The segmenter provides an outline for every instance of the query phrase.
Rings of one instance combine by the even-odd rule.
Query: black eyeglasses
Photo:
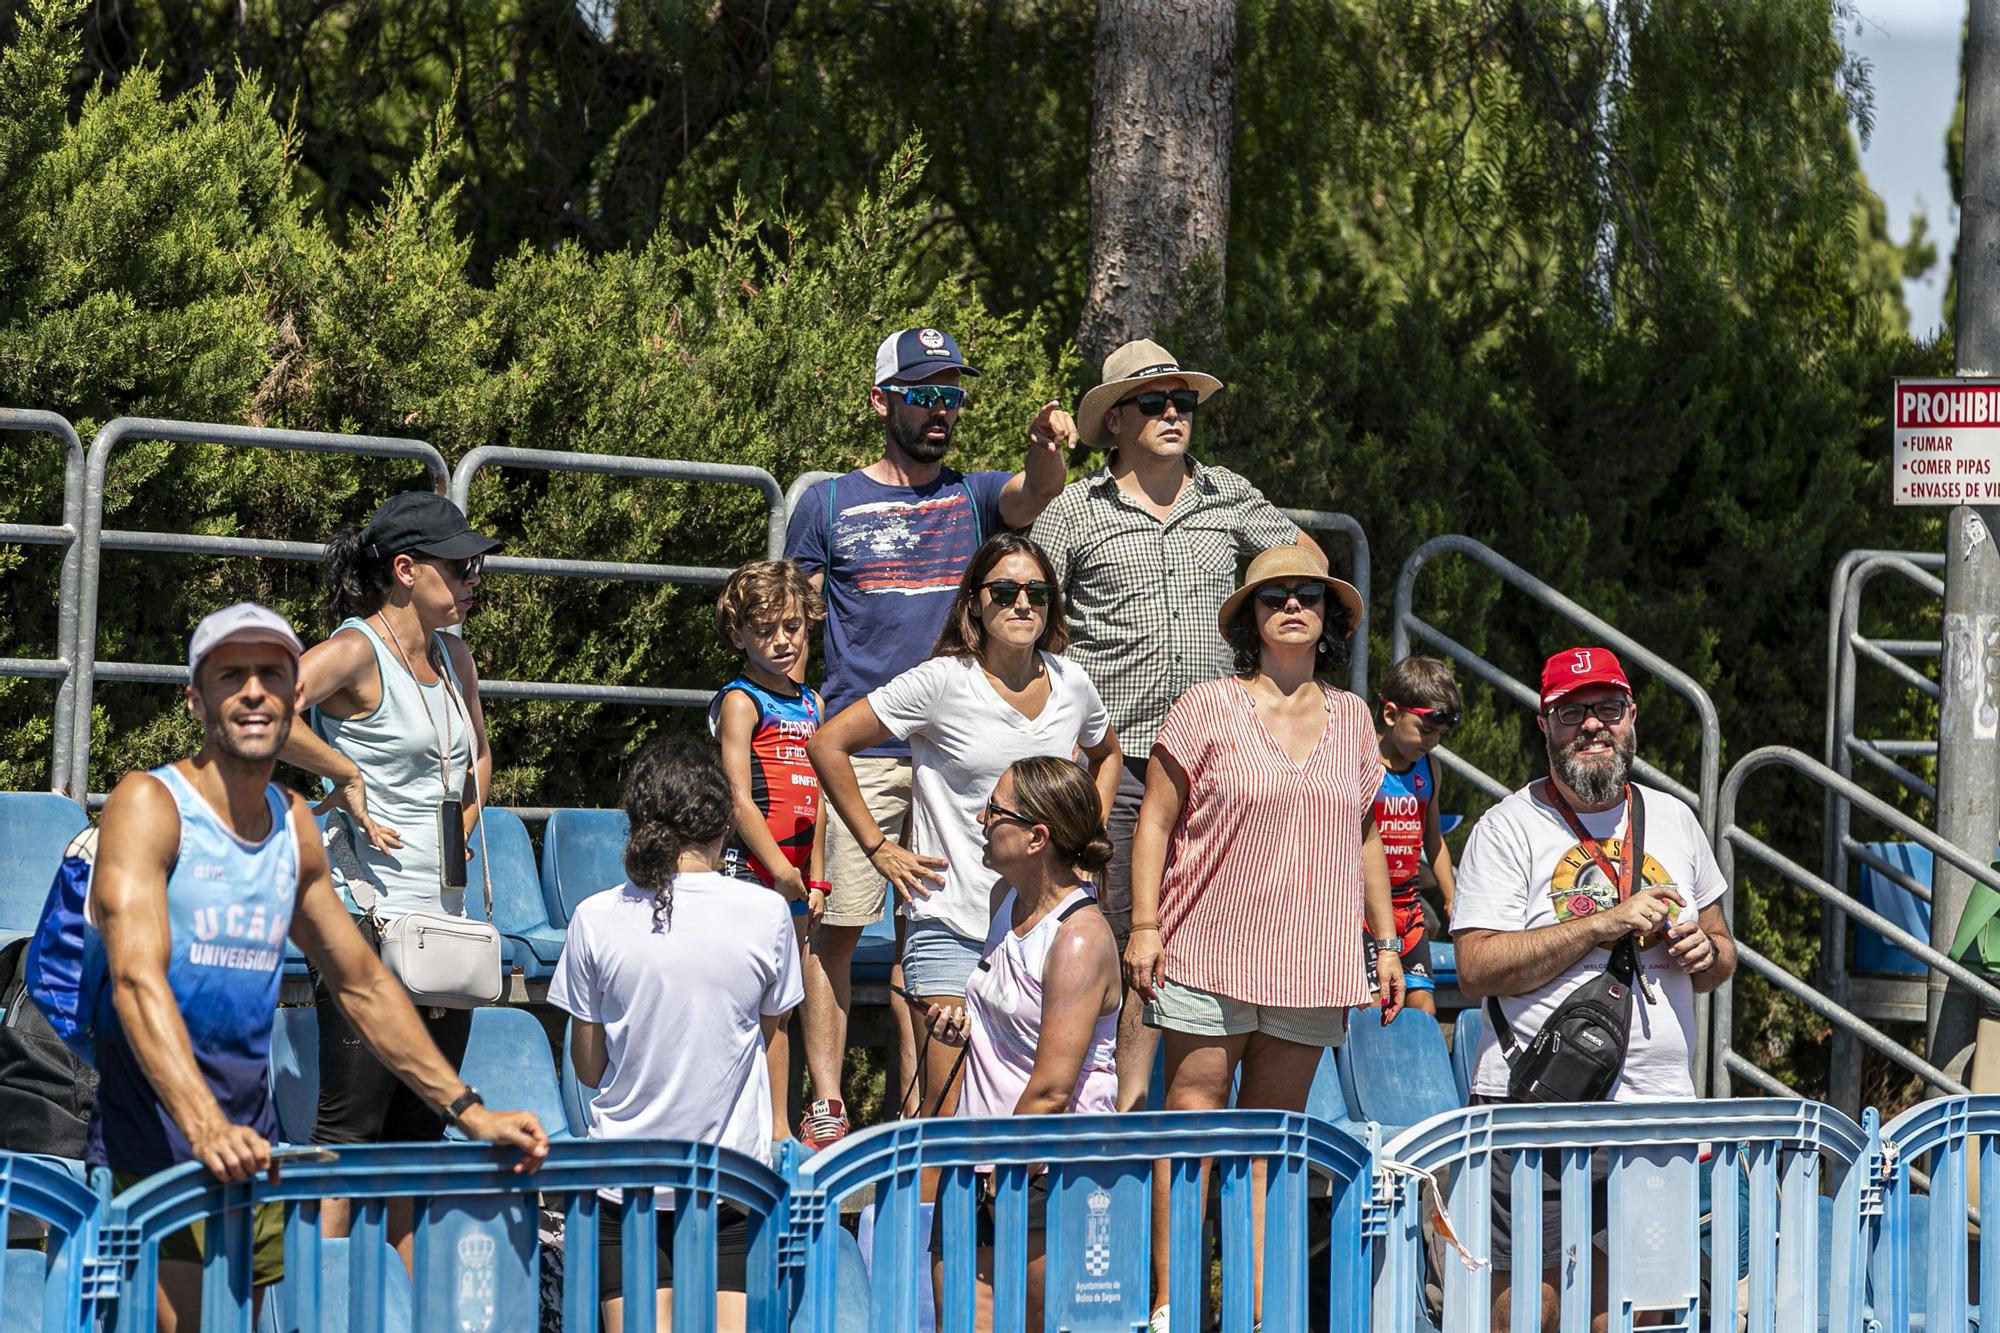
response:
[[[898,395],[906,404],[927,410],[942,406],[946,410],[958,410],[962,405],[968,391],[961,387],[929,384],[909,386],[885,384],[879,386],[884,393]]]
[[[1327,589],[1324,582],[1312,581],[1289,586],[1273,584],[1263,585],[1257,589],[1256,598],[1260,605],[1270,610],[1282,610],[1295,598],[1303,610],[1318,608],[1324,601]]]
[[[1010,819],[1026,827],[1033,827],[1041,822],[1021,812],[1008,808],[989,798],[982,812],[982,824],[991,822],[994,817]]]
[[[1045,607],[1050,601],[1054,586],[1047,581],[1037,580],[1025,582],[1006,579],[990,580],[981,585],[988,593],[996,606],[1010,607],[1016,604],[1019,597],[1025,591],[1029,605],[1033,607]]]
[[[1182,417],[1194,414],[1200,403],[1198,391],[1191,389],[1147,390],[1119,402],[1118,406],[1135,405],[1142,416],[1155,417],[1163,415],[1169,402]]]
[[[1548,715],[1564,726],[1580,726],[1587,716],[1593,716],[1606,725],[1615,725],[1622,721],[1631,705],[1631,701],[1623,696],[1587,704],[1581,703],[1557,703],[1547,710]]]
[[[1463,719],[1458,708],[1441,708],[1418,706],[1399,706],[1401,711],[1419,718],[1419,726],[1423,731],[1441,734],[1450,731]]]

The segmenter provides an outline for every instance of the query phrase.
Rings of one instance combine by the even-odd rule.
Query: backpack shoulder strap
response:
[[[968,479],[961,474],[960,485],[967,497],[971,509],[976,545],[983,545],[984,539],[983,522],[978,498]]]

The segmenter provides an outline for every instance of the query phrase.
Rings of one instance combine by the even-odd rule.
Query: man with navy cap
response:
[[[961,379],[977,375],[949,332],[914,326],[885,337],[876,354],[868,399],[884,427],[883,456],[865,467],[808,488],[791,516],[785,552],[822,590],[826,598],[824,699],[827,717],[928,657],[960,579],[981,542],[1001,529],[1026,527],[1063,488],[1076,431],[1071,417],[1054,402],[1044,405],[1030,426],[1026,460],[1022,471],[961,473],[944,464],[965,395]],[[847,1125],[838,1082],[846,1040],[851,958],[863,928],[882,916],[886,882],[838,819],[828,821],[826,862],[832,891],[805,965],[805,1048],[816,1097],[800,1136],[818,1147],[840,1138]],[[907,743],[893,742],[856,756],[855,769],[871,812],[889,837],[902,837],[909,802],[910,760]]]

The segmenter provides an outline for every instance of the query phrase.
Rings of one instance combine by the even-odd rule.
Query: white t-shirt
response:
[[[1042,652],[1051,692],[1039,715],[1030,720],[998,695],[976,658],[933,657],[875,689],[867,697],[878,719],[893,735],[910,743],[913,761],[910,851],[947,859],[946,883],[903,911],[913,919],[938,921],[969,941],[984,941],[988,930],[992,891],[1000,876],[983,865],[984,838],[977,816],[1004,772],[1015,760],[1036,755],[1078,759],[1082,748],[1101,742],[1109,725],[1106,710],[1095,686],[1081,668],[1052,653]]]
[[[1539,781],[1514,792],[1479,818],[1458,861],[1452,932],[1479,929],[1514,932],[1552,925],[1616,906],[1617,889],[1578,842],[1556,808],[1542,800]],[[1650,1004],[1635,993],[1626,1061],[1610,1095],[1613,1101],[1693,1099],[1689,1036],[1694,1030],[1692,980],[1670,961],[1664,940],[1639,956],[1659,1002]],[[1722,896],[1726,885],[1693,810],[1673,795],[1634,784],[1645,806],[1643,883],[1679,885],[1698,911]],[[1595,949],[1545,987],[1498,1002],[1519,1043],[1528,1043],[1570,991],[1601,973],[1609,958],[1608,949]],[[1497,1098],[1507,1094],[1508,1069],[1489,1021],[1482,1030],[1472,1091]],[[1622,801],[1610,810],[1578,816],[1614,867],[1619,864],[1627,809]]]
[[[654,928],[652,891],[627,884],[585,898],[572,916],[547,1001],[582,1021],[604,1025],[608,1060],[600,1088],[587,1105],[589,1138],[671,1138],[719,1144],[769,1164],[772,1113],[761,1017],[788,1012],[801,1002],[803,993],[794,928],[785,900],[765,888],[710,872],[676,874],[670,919]]]

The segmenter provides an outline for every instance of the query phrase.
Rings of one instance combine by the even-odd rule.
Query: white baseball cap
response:
[[[301,641],[287,620],[271,609],[253,602],[241,602],[211,613],[198,623],[190,640],[188,665],[191,679],[198,671],[199,663],[213,650],[227,642],[266,642],[282,647],[296,660],[304,651]]]

